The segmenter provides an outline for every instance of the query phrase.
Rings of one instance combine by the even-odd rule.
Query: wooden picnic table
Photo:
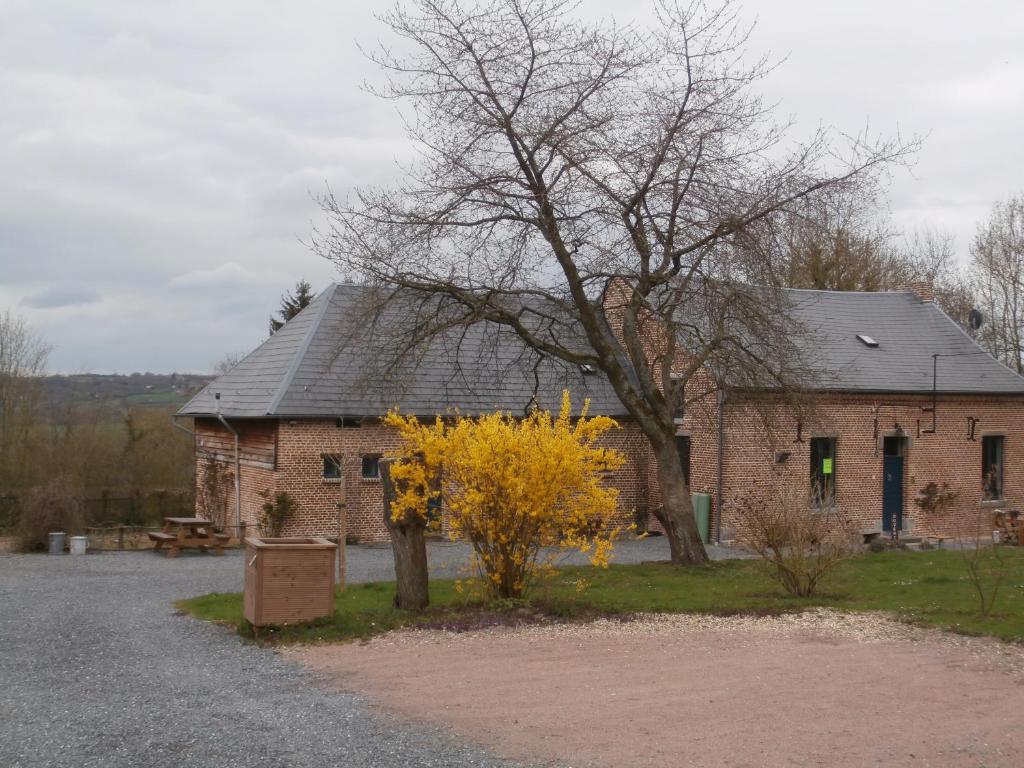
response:
[[[154,551],[160,550],[166,544],[168,548],[167,557],[176,557],[182,549],[191,548],[223,555],[223,549],[230,539],[230,535],[215,531],[212,521],[197,517],[165,517],[162,532],[149,532],[148,537],[155,542]]]

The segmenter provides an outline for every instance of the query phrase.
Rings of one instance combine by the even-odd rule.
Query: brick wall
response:
[[[906,396],[824,395],[814,400],[799,420],[784,406],[767,402],[728,405],[726,412],[726,441],[723,486],[724,503],[723,538],[728,538],[743,528],[739,497],[751,490],[785,486],[810,496],[810,441],[812,437],[836,437],[835,469],[837,504],[863,530],[882,528],[882,438],[895,434],[897,423],[906,433],[903,494],[904,531],[909,527],[915,535],[947,535],[985,533],[993,506],[1020,507],[1024,502],[1024,406],[1022,398],[939,397],[936,434],[925,432],[931,425],[930,396]],[[982,502],[982,435],[1004,434],[1004,499],[998,504]],[[924,514],[913,501],[927,482],[948,483],[958,496],[945,515]],[[968,439],[969,418],[978,419],[975,440]],[[791,454],[783,463],[776,462],[776,450]],[[797,441],[797,421],[801,422],[801,442]],[[874,434],[877,413],[878,437]]]
[[[381,455],[398,448],[398,442],[394,431],[375,422],[339,428],[334,420],[306,420],[281,421],[279,429],[279,449],[277,487],[293,496],[299,504],[300,515],[285,527],[285,535],[336,535],[338,528],[338,504],[342,502],[341,493],[343,484],[347,535],[360,541],[382,541],[388,538],[383,522],[382,494],[380,479],[363,479],[361,470],[363,455]],[[323,478],[323,458],[325,454],[342,457],[344,483]]]
[[[243,461],[241,475],[242,519],[255,530],[263,501],[260,492],[288,492],[298,504],[299,513],[285,525],[283,535],[336,535],[338,530],[338,503],[345,502],[347,535],[363,542],[386,541],[388,537],[383,522],[381,480],[362,478],[362,456],[382,455],[396,450],[400,445],[394,430],[371,420],[358,427],[339,428],[334,420],[314,419],[263,421],[259,426],[274,426],[273,454],[265,454],[259,464]],[[649,502],[646,442],[635,424],[625,423],[602,438],[601,445],[623,451],[627,458],[626,465],[605,480],[619,489],[619,511],[616,522],[627,524],[634,521],[638,512],[647,511]],[[218,421],[199,419],[197,423],[197,488],[202,485],[207,461],[213,458],[227,471],[233,471],[233,443],[226,441],[231,436]],[[266,431],[242,421],[230,421],[241,434],[240,448],[243,456],[254,454],[259,445],[266,445]],[[342,483],[323,477],[324,454],[343,457],[344,495],[342,500]],[[234,500],[233,482],[225,486],[224,502],[233,520]],[[210,451],[212,445],[222,446],[219,450]]]
[[[219,525],[233,526],[235,511],[234,476],[234,437],[217,419],[196,419],[196,514],[210,519]],[[229,422],[239,435],[241,505],[240,518],[252,531],[256,530],[260,510],[264,502],[261,491],[274,492],[277,445],[277,424],[276,420],[233,419]],[[212,496],[206,484],[212,461],[216,463],[221,491]]]
[[[750,491],[785,487],[810,495],[810,440],[814,437],[835,437],[838,442],[835,471],[838,505],[861,529],[879,529],[882,523],[882,438],[900,425],[906,433],[903,512],[904,526],[921,535],[955,535],[959,530],[974,534],[979,519],[984,533],[992,506],[1024,506],[1024,398],[939,397],[936,434],[924,432],[931,424],[929,396],[832,395],[819,397],[804,407],[799,418],[784,404],[768,400],[726,404],[722,510],[717,505],[718,465],[717,403],[710,397],[691,405],[677,431],[691,438],[691,490],[710,494],[714,500],[711,531],[715,531],[720,513],[723,538],[733,538],[742,528],[741,496]],[[359,541],[385,541],[380,480],[361,477],[362,456],[385,454],[399,448],[395,431],[372,420],[359,427],[338,428],[333,420],[300,419],[288,421],[231,421],[242,437],[242,520],[255,528],[263,501],[260,492],[286,491],[298,502],[300,513],[285,526],[284,535],[337,535],[342,483],[323,478],[323,455],[344,455],[346,533]],[[660,503],[655,466],[648,443],[635,423],[627,421],[604,437],[603,444],[625,452],[627,463],[605,481],[620,489],[618,521],[646,520],[651,529],[659,529],[649,512]],[[230,434],[215,420],[196,421],[197,489],[202,486],[207,461],[213,460],[233,472],[233,450],[226,441]],[[987,434],[1004,434],[1004,504],[982,503],[981,438]],[[923,514],[913,502],[920,489],[930,482],[947,482],[959,496],[944,515]],[[233,484],[228,484],[224,501],[226,522],[233,522]],[[968,439],[969,418],[976,419],[975,440]],[[790,453],[783,463],[776,460],[778,450]]]
[[[598,443],[602,447],[611,448],[622,452],[626,461],[620,469],[610,474],[606,479],[606,483],[618,489],[618,508],[615,523],[625,525],[637,522],[642,529],[651,509],[651,486],[649,479],[650,452],[647,441],[636,424],[620,418],[618,427],[605,434]]]
[[[333,535],[337,528],[336,515],[340,483],[323,480],[323,454],[343,455],[348,535],[362,541],[384,541],[389,537],[383,523],[382,493],[379,479],[363,479],[361,471],[363,455],[383,455],[398,449],[399,443],[395,430],[370,420],[362,426],[339,429],[334,421],[316,420],[282,421],[279,429],[277,489],[288,491],[299,503],[301,514],[285,530],[286,535]],[[619,489],[619,522],[631,523],[638,509],[646,509],[648,492],[645,474],[637,471],[636,455],[643,449],[644,441],[635,425],[627,423],[602,438],[602,445],[624,451],[628,457],[626,465],[606,480]]]

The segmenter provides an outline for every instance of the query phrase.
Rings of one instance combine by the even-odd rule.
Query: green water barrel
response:
[[[703,493],[693,493],[691,496],[695,519],[702,542],[706,544],[709,543],[710,525],[711,495]]]

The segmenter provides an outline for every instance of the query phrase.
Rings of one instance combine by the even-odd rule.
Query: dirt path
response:
[[[1024,651],[992,642],[909,628],[876,616],[849,616],[825,611],[775,619],[655,617],[636,622],[491,630],[471,633],[413,632],[392,634],[361,645],[320,646],[287,652],[331,678],[340,688],[361,693],[388,709],[413,718],[448,725],[467,738],[511,758],[564,761],[567,765],[625,768],[644,766],[1024,766]]]

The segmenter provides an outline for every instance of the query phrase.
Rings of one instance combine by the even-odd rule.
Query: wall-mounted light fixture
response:
[[[789,459],[791,455],[791,451],[776,451],[774,455],[776,465],[777,464],[783,464]]]
[[[896,437],[906,437],[906,431],[896,419],[900,414],[900,409],[906,409],[910,407],[908,404],[900,402],[880,402],[874,406],[871,410],[873,417],[873,430],[874,456],[878,456],[881,449],[881,444],[880,435],[881,431],[880,420],[880,413],[883,408],[892,408],[894,417],[893,428],[892,430]],[[918,420],[918,437],[929,431],[920,429],[920,420]]]
[[[976,441],[976,427],[980,420],[978,418],[971,416],[968,417],[968,434],[967,439],[970,441]]]

